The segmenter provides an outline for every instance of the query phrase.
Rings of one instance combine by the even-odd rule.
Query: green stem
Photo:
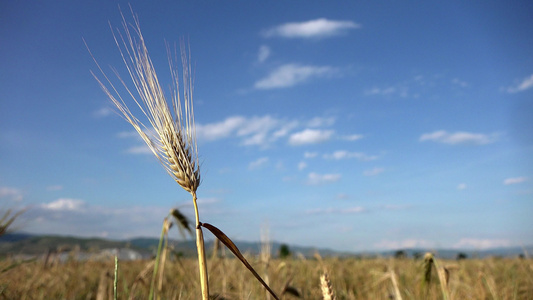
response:
[[[164,237],[166,222],[163,222],[163,225],[159,242],[157,253],[155,260],[154,269],[150,287],[149,300],[153,300],[154,296],[154,289],[157,273],[162,246],[162,244]]]
[[[202,294],[202,300],[209,300],[209,288],[208,279],[206,258],[204,242],[203,233],[201,227],[200,221],[199,220],[199,216],[197,204],[197,197],[195,192],[191,192],[193,199],[196,221],[196,238],[198,257],[199,268],[201,288]]]

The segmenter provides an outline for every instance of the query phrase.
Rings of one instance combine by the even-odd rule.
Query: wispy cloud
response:
[[[374,95],[386,96],[393,95],[397,95],[403,98],[407,97],[409,95],[408,92],[408,88],[405,86],[389,86],[387,87],[374,87],[365,91],[365,95],[371,96]]]
[[[364,176],[376,176],[384,172],[386,170],[383,168],[376,167],[374,168],[369,170],[365,170],[363,173]]]
[[[262,63],[267,60],[271,53],[271,51],[269,47],[265,45],[261,45],[258,52],[258,56],[257,58],[258,62]]]
[[[318,152],[304,152],[304,158],[314,158],[318,156]]]
[[[317,185],[331,183],[339,181],[342,177],[341,174],[318,174],[313,172],[308,174],[308,178],[307,183],[310,185]]]
[[[400,241],[390,240],[383,240],[373,246],[379,249],[386,249],[393,250],[411,248],[431,248],[435,246],[435,243],[431,241],[420,239],[405,239]]]
[[[320,127],[331,126],[335,123],[336,119],[335,117],[315,117],[308,121],[307,124],[308,127]]]
[[[519,184],[524,182],[527,181],[527,177],[514,177],[512,178],[508,178],[503,181],[504,185],[508,185]]]
[[[314,215],[335,214],[357,214],[367,211],[363,208],[365,207],[357,206],[356,207],[340,208],[323,208],[311,209],[306,211],[306,214],[310,215]]]
[[[144,143],[136,131],[124,131],[120,132],[116,135],[121,139],[128,139],[133,140],[137,143],[133,146],[130,146],[125,152],[129,154],[138,154],[145,155],[149,154],[151,155],[153,154],[150,148]],[[152,129],[147,129],[146,131],[147,135],[153,138],[154,136],[155,131]]]
[[[468,87],[468,83],[458,78],[452,78],[438,74],[432,75],[419,75],[394,83],[380,83],[372,85],[371,87],[364,90],[364,95],[369,96],[392,98],[419,98],[423,96],[431,96],[435,94],[435,88],[444,88],[448,89],[451,87],[460,88],[464,88]]]
[[[91,201],[86,201],[79,199],[61,198],[50,202],[43,203],[28,210],[20,216],[26,231],[34,233],[57,233],[80,236],[97,236],[104,231],[109,233],[109,237],[119,239],[143,236],[148,237],[157,236],[156,232],[160,231],[160,220],[169,213],[169,206],[139,206],[135,205],[120,207],[113,207],[90,205]],[[215,215],[226,212],[217,207],[221,200],[216,197],[200,197],[198,201],[205,215]],[[178,203],[180,211],[191,219],[194,215],[193,202],[186,199],[183,203]]]
[[[242,127],[244,123],[246,123],[247,119],[241,116],[233,116],[227,118],[223,121],[214,123],[206,124],[196,124],[196,134],[198,139],[213,140],[229,137],[233,132]]]
[[[41,207],[48,210],[61,211],[66,211],[81,210],[85,204],[84,200],[77,199],[65,198],[61,198],[54,201],[47,203],[41,205]]]
[[[452,79],[451,83],[460,87],[464,87],[462,88],[468,87],[468,83],[457,78]]]
[[[300,162],[298,165],[298,170],[302,170],[306,168],[307,167],[307,163],[305,162]]]
[[[316,66],[310,65],[286,64],[274,69],[268,76],[254,83],[254,88],[259,89],[269,89],[286,88],[303,83],[311,79],[329,77],[339,72],[336,68],[329,66]]]
[[[362,161],[369,161],[377,159],[377,156],[373,156],[360,152],[351,152],[344,150],[339,150],[329,154],[325,154],[322,156],[326,159],[331,159],[338,160],[354,158],[359,160]]]
[[[458,183],[457,189],[460,190],[465,190],[467,187],[468,186],[464,183],[460,183],[459,185]]]
[[[197,124],[196,130],[198,139],[210,141],[231,137],[237,137],[241,139],[241,144],[247,146],[266,146],[270,143],[275,141],[287,135],[294,128],[298,126],[298,122],[279,119],[268,115],[259,117],[259,116],[250,117],[236,116],[229,117],[220,122],[205,124]]]
[[[430,133],[422,134],[419,139],[419,141],[430,141],[447,144],[453,145],[468,144],[479,145],[483,145],[492,143],[496,141],[496,134],[489,135],[485,134],[465,132],[460,132],[450,133],[444,130],[441,130]]]
[[[140,146],[135,146],[128,148],[126,152],[132,154],[152,154],[152,152],[150,148],[146,145],[138,145]]]
[[[254,161],[250,163],[249,162],[248,169],[250,170],[254,170],[259,168],[265,165],[269,160],[269,158],[267,157],[261,157]]]
[[[290,145],[303,145],[323,142],[333,138],[334,130],[311,129],[309,128],[296,132],[292,132],[303,125],[313,124],[317,126],[328,126],[334,123],[335,118],[331,117],[329,118],[315,117],[308,121],[294,120],[278,118],[269,115],[248,117],[242,116],[231,116],[219,122],[209,123],[205,124],[197,123],[196,128],[197,138],[201,141],[213,141],[228,138],[236,138],[240,139],[240,144],[246,146],[252,146],[267,147],[273,143],[288,136],[288,141]],[[140,153],[142,149],[134,149]]]
[[[286,23],[264,31],[263,34],[266,37],[302,38],[321,38],[339,35],[347,32],[348,30],[360,28],[360,25],[351,21],[342,21],[330,20],[323,18],[303,22],[296,22]]]
[[[308,144],[312,144],[321,143],[326,141],[330,139],[335,132],[332,130],[323,130],[305,129],[305,130],[292,134],[289,138],[289,144],[295,146]]]
[[[467,238],[462,238],[456,243],[452,246],[453,248],[460,249],[470,248],[484,250],[482,249],[487,249],[501,247],[507,247],[511,246],[511,242],[509,240],[501,239],[487,239]]]
[[[8,199],[12,201],[16,201],[19,202],[23,200],[23,194],[21,190],[14,188],[5,186],[1,186],[3,187],[0,187],[0,199]]]
[[[106,117],[110,115],[114,112],[114,110],[108,107],[103,107],[99,109],[98,110],[93,112],[93,116],[99,118]]]
[[[36,206],[22,214],[20,218],[28,232],[50,234],[59,232],[66,235],[87,236],[106,236],[119,239],[143,236],[154,236],[160,226],[161,216],[168,214],[169,207],[131,206],[118,208],[95,206],[90,205],[84,201],[79,199],[63,198]],[[191,206],[187,211],[188,215],[193,215]]]
[[[350,135],[342,136],[341,138],[348,141],[356,141],[363,138],[365,136],[358,134],[354,134]]]
[[[507,88],[507,92],[510,93],[516,93],[524,91],[529,89],[533,87],[533,74],[528,77],[524,78],[522,81],[515,85]]]

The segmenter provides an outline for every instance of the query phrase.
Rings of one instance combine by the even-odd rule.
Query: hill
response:
[[[45,254],[50,251],[68,251],[72,249],[78,249],[83,252],[94,253],[106,249],[129,249],[137,251],[145,257],[155,253],[159,240],[155,238],[135,238],[121,241],[98,238],[84,238],[68,236],[35,235],[19,233],[17,234],[8,234],[0,237],[0,256],[11,255],[38,255]],[[322,256],[335,256],[342,257],[357,256],[364,257],[379,256],[388,257],[398,255],[400,250],[407,257],[413,257],[428,252],[436,253],[440,258],[455,259],[460,252],[470,258],[482,258],[490,256],[515,257],[521,254],[533,253],[533,246],[525,247],[499,248],[475,251],[471,250],[451,249],[400,249],[392,251],[356,253],[352,252],[342,252],[329,249],[320,249],[312,247],[305,247],[289,244],[291,253],[311,257],[317,252]],[[170,240],[169,244],[174,248],[175,252],[185,256],[196,256],[196,243],[192,240]],[[258,254],[261,250],[261,242],[234,241],[242,253]],[[277,242],[271,242],[272,255],[276,256],[282,244]],[[208,252],[213,248],[213,241],[206,241],[206,248]]]

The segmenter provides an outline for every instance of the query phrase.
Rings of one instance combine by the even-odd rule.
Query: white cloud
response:
[[[292,130],[298,126],[298,122],[296,121],[292,121],[281,126],[281,128],[277,130],[273,133],[273,137],[276,138],[284,137],[285,136]]]
[[[249,162],[248,168],[251,170],[257,169],[261,167],[267,163],[269,159],[268,157],[262,157],[258,159],[250,163]]]
[[[524,79],[518,84],[514,86],[507,88],[507,92],[512,93],[516,93],[524,91],[533,87],[533,74]]]
[[[48,210],[61,211],[65,210],[69,211],[80,210],[84,205],[84,201],[77,199],[63,198],[61,198],[57,200],[52,202],[46,203],[41,205],[41,207]]]
[[[527,177],[514,177],[512,178],[508,178],[503,181],[504,185],[509,185],[522,183],[526,181],[527,181]]]
[[[196,134],[198,139],[213,140],[224,138],[229,136],[237,129],[241,127],[246,121],[245,117],[239,116],[227,117],[223,122],[204,124],[196,124]]]
[[[99,235],[104,232],[108,232],[108,237],[115,239],[122,239],[142,236],[155,237],[157,232],[161,230],[161,218],[169,213],[169,207],[139,206],[130,206],[119,208],[88,205],[81,200],[65,198],[39,205],[28,210],[20,216],[26,231],[30,233],[72,235],[90,237]],[[191,207],[183,207],[186,205],[180,205],[180,210],[188,216],[193,216],[192,201],[185,201],[186,204],[191,203]],[[209,209],[205,210],[202,204],[202,211],[210,213]],[[212,205],[207,205],[208,209]]]
[[[460,183],[459,185],[458,183],[457,189],[460,190],[465,190],[467,187],[468,186],[464,183]]]
[[[329,130],[323,130],[305,129],[305,130],[292,134],[289,139],[289,144],[294,146],[308,144],[312,144],[324,142],[330,139],[335,131]]]
[[[307,167],[307,163],[305,162],[300,162],[298,165],[298,170],[302,170],[306,168]]]
[[[350,152],[343,150],[338,150],[340,151],[336,151],[331,154],[324,154],[323,158],[328,159],[332,159],[339,160],[344,159],[355,158],[361,161],[369,161],[377,159],[377,156],[370,156],[364,153],[358,152]]]
[[[93,116],[99,118],[108,116],[114,112],[113,109],[112,109],[108,107],[103,107],[98,110],[94,112],[93,111]]]
[[[385,249],[394,250],[410,248],[431,248],[435,246],[435,243],[433,242],[421,239],[407,239],[399,241],[383,240],[380,242],[374,245],[376,248],[381,249]]]
[[[269,130],[277,126],[280,122],[280,121],[268,115],[261,117],[257,117],[255,116],[251,118],[245,119],[245,122],[238,128],[237,133],[238,136],[246,136],[264,132]]]
[[[292,132],[303,124],[301,121],[278,118],[268,115],[248,117],[237,115],[228,117],[221,121],[210,123],[196,123],[196,135],[199,141],[204,141],[209,142],[229,138],[236,138],[240,140],[240,145],[249,146],[258,146],[263,148],[267,148],[273,143],[283,138],[287,137],[291,145],[309,144],[322,142],[330,139],[335,134],[333,130],[308,129],[294,133]],[[151,151],[140,138],[135,131],[128,131],[117,134],[119,138],[135,139],[136,143],[126,151],[129,153],[136,154],[151,154]],[[311,123],[317,125],[325,126],[333,123],[336,119],[316,117],[311,119],[307,124]]]
[[[507,247],[511,246],[511,242],[509,240],[501,239],[486,239],[466,238],[462,238],[461,240],[453,245],[453,248],[460,249],[468,248],[481,249],[479,250],[494,248],[503,247]]]
[[[468,83],[457,78],[443,76],[442,74],[436,74],[432,75],[417,75],[392,84],[390,83],[380,84],[374,85],[364,90],[364,95],[369,96],[379,96],[389,98],[412,98],[414,99],[422,97],[431,97],[435,92],[435,88],[449,88],[450,84],[456,87],[463,88],[467,87]]]
[[[331,126],[335,123],[336,119],[335,117],[316,117],[312,119],[307,123],[307,126],[312,127],[316,127]]]
[[[365,212],[365,211],[364,207],[358,206],[354,207],[342,208],[339,209],[335,208],[325,208],[311,209],[306,211],[306,214],[312,215],[319,214],[317,215],[332,214],[356,214],[360,213]]]
[[[280,25],[263,32],[264,36],[269,37],[277,36],[287,38],[320,38],[333,36],[341,34],[351,29],[356,29],[362,26],[351,21],[340,21],[330,20],[323,18],[303,22],[293,22]]]
[[[341,178],[341,174],[325,174],[309,173],[308,175],[308,179],[307,183],[310,185],[317,185],[336,182],[340,180]]]
[[[260,146],[265,147],[282,137],[288,135],[291,130],[298,126],[298,122],[279,119],[266,115],[250,117],[237,116],[229,117],[222,121],[217,123],[201,124],[197,124],[197,136],[199,140],[204,140],[211,141],[231,137],[237,137],[241,139],[241,145],[250,146]]]
[[[454,78],[453,80],[452,78],[452,84],[459,85],[457,86],[463,87],[467,87],[468,85],[468,83],[464,81],[459,80],[458,78]]]
[[[390,95],[396,93],[397,89],[396,87],[388,87],[384,88],[372,87],[374,88],[365,91],[365,94],[368,95]]]
[[[152,150],[148,146],[142,139],[135,129],[131,131],[118,132],[117,137],[123,139],[130,139],[134,140],[137,144],[128,148],[125,152],[131,154],[140,154],[144,155],[149,154],[153,154]],[[151,129],[145,129],[144,132],[150,137],[148,138],[154,139],[156,135],[155,130]]]
[[[266,61],[269,56],[270,56],[271,52],[270,48],[268,46],[264,45],[263,45],[261,46],[260,46],[258,54],[258,62],[262,63],[262,62]]]
[[[274,70],[266,77],[254,83],[254,87],[257,89],[266,89],[285,88],[293,86],[297,84],[303,83],[313,78],[321,78],[333,75],[333,74],[337,73],[337,69],[329,66],[315,66],[309,65],[287,64],[281,66]]]
[[[153,153],[151,149],[145,144],[142,144],[142,145],[130,147],[126,152],[132,154],[151,154]]]
[[[430,133],[422,134],[419,140],[422,141],[430,141],[447,144],[454,145],[465,144],[482,145],[492,143],[496,141],[496,134],[489,135],[476,133],[465,132],[461,132],[449,133],[445,130],[441,130]]]
[[[304,154],[304,158],[313,158],[318,156],[318,153],[316,152],[305,152]]]
[[[21,191],[18,189],[10,187],[2,186],[4,187],[0,187],[0,198],[5,198],[9,199],[13,201],[18,201],[16,202],[22,201],[23,197],[22,191]]]
[[[356,141],[363,138],[365,136],[358,134],[355,134],[351,135],[343,136],[342,139],[349,141]]]
[[[386,169],[382,168],[375,167],[375,168],[368,170],[364,171],[363,174],[365,176],[375,176],[380,174],[384,172],[385,170]]]

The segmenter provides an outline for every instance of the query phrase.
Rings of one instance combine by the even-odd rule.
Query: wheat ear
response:
[[[321,287],[323,298],[325,300],[334,300],[336,299],[334,293],[331,282],[329,278],[328,273],[324,272],[320,277]]]
[[[115,73],[128,93],[149,121],[156,134],[150,134],[150,130],[137,118],[131,112],[120,94],[95,60],[100,71],[110,88],[95,76],[101,87],[122,114],[123,118],[132,125],[166,170],[180,186],[192,195],[195,210],[197,243],[202,293],[202,299],[207,300],[209,296],[206,262],[203,237],[199,219],[196,191],[200,183],[200,174],[196,139],[192,96],[193,92],[192,83],[189,79],[189,67],[187,54],[182,42],[182,52],[181,57],[183,68],[183,95],[184,101],[182,105],[179,89],[179,74],[173,63],[177,58],[175,54],[173,59],[168,46],[170,68],[173,80],[173,89],[171,97],[172,110],[169,105],[161,87],[141,33],[138,17],[132,12],[134,23],[133,28],[134,36],[130,32],[129,26],[122,14],[124,36],[117,30],[113,35],[121,56],[135,87],[137,98],[115,71]]]

